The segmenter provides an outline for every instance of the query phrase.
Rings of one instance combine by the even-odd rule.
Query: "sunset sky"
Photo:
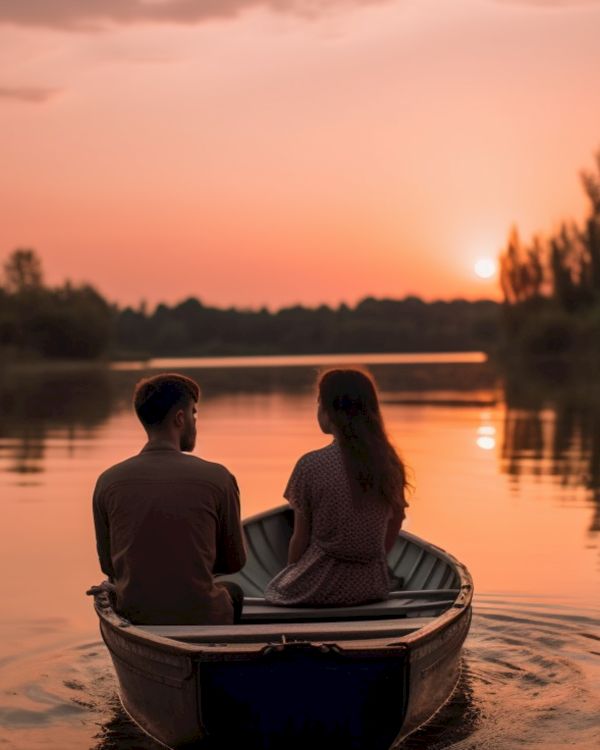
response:
[[[535,231],[550,232],[565,218],[582,219],[586,206],[578,175],[600,146],[600,2],[555,0],[127,0],[0,0],[0,261],[16,247],[34,247],[41,256],[49,283],[91,281],[107,298],[124,303],[177,301],[193,294],[208,304],[247,306],[355,302],[362,297],[418,294],[426,299],[497,296],[497,281],[476,279],[474,261],[497,254],[514,222],[526,237]]]

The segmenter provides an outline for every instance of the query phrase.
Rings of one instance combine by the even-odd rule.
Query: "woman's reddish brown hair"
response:
[[[405,491],[408,486],[405,466],[386,434],[374,379],[365,371],[354,369],[333,369],[323,373],[319,379],[318,387],[320,404],[333,425],[349,476],[353,484],[356,495],[375,498],[391,505],[396,504],[406,508]]]

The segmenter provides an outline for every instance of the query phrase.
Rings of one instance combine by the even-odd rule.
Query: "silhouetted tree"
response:
[[[94,358],[110,352],[120,357],[273,354],[285,353],[402,352],[488,350],[494,346],[498,329],[498,304],[488,300],[469,302],[462,300],[426,303],[417,297],[408,297],[402,300],[365,298],[353,307],[343,304],[337,310],[325,305],[314,308],[297,305],[271,312],[265,308],[258,310],[224,309],[207,306],[193,296],[173,306],[160,303],[152,313],[146,307],[115,309],[90,285],[76,287],[69,283],[54,289],[25,283],[19,293],[0,289],[0,347],[17,349],[21,354],[67,358]],[[41,278],[41,274],[24,274],[25,278]]]
[[[16,249],[5,263],[5,287],[0,295],[0,346],[31,356],[89,359],[99,357],[107,351],[112,339],[114,314],[110,305],[93,287],[86,285],[75,287],[68,281],[61,287],[52,289],[44,286],[41,263],[34,250]]]
[[[586,222],[585,235],[585,243],[589,251],[590,279],[590,284],[596,297],[600,295],[600,149],[596,154],[596,172],[582,171],[581,176],[585,191],[591,205],[591,214]]]
[[[600,150],[596,156],[597,172],[581,172],[582,183],[591,205],[591,211],[582,230],[573,222],[563,224],[558,232],[551,236],[547,242],[536,236],[528,247],[523,245],[515,227],[511,230],[506,247],[500,258],[500,282],[505,302],[504,316],[505,346],[510,350],[539,354],[563,354],[577,350],[592,352],[600,355],[600,251]]]
[[[517,228],[513,227],[510,233],[506,249],[500,259],[500,284],[506,301],[511,304],[519,303],[538,298],[542,295],[545,276],[544,268],[546,252],[541,238],[535,237],[530,247],[523,246]]]
[[[4,264],[5,288],[9,294],[21,294],[28,291],[40,289],[42,287],[43,279],[41,262],[33,249],[15,249]]]

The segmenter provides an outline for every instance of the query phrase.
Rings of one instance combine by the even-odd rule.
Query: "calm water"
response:
[[[387,356],[371,367],[380,384],[388,430],[411,468],[415,487],[405,528],[449,550],[469,566],[476,586],[473,626],[466,644],[462,680],[453,698],[432,723],[405,742],[404,748],[447,748],[499,750],[600,746],[600,400],[598,389],[570,380],[560,373],[513,375],[505,382],[480,356],[395,358]],[[111,369],[0,372],[0,562],[3,573],[0,624],[0,748],[120,750],[157,748],[124,719],[115,698],[115,681],[85,589],[99,580],[89,502],[96,475],[110,464],[140,450],[144,437],[130,410],[131,387],[149,367],[130,363]],[[315,423],[315,362],[279,358],[275,361],[258,360],[243,368],[235,361],[149,363],[159,368],[176,367],[196,377],[203,387],[197,454],[225,463],[237,475],[245,516],[281,503],[281,490],[298,455],[328,442]]]

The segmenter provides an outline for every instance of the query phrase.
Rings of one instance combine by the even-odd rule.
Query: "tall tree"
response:
[[[596,154],[596,172],[582,171],[581,177],[585,192],[591,204],[592,211],[586,223],[585,234],[585,241],[588,251],[589,274],[593,295],[600,296],[600,149]]]
[[[43,276],[41,262],[36,253],[33,249],[19,248],[12,253],[4,264],[5,286],[6,291],[10,293],[17,294],[32,290],[41,289],[43,282]]]

